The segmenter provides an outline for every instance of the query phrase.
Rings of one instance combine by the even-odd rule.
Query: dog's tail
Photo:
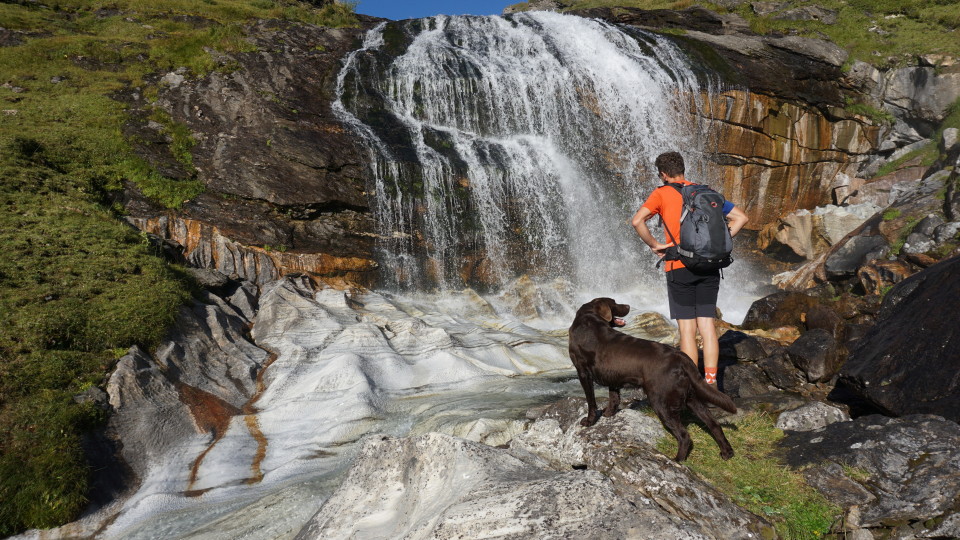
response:
[[[728,412],[733,413],[737,413],[737,407],[731,398],[722,392],[714,385],[707,384],[701,376],[694,363],[687,355],[681,352],[683,359],[684,370],[690,378],[692,383],[694,392],[704,401],[711,403]]]

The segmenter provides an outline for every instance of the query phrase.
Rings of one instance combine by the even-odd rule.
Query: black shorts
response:
[[[715,317],[720,278],[719,270],[704,274],[695,274],[685,267],[666,272],[669,306],[671,319],[693,319],[699,317]]]

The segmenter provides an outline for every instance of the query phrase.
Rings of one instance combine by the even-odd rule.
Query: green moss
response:
[[[918,164],[924,167],[928,167],[937,161],[939,154],[936,144],[931,142],[918,149],[912,151],[891,162],[885,164],[879,168],[875,176],[880,177],[895,172],[907,164],[919,158]]]
[[[846,100],[845,110],[851,113],[869,118],[874,124],[887,125],[893,124],[895,120],[894,116],[886,110],[877,108],[867,104],[853,102],[849,97]]]
[[[783,432],[775,427],[773,417],[764,413],[751,413],[736,421],[733,429],[727,428],[725,432],[736,453],[733,459],[725,461],[720,458],[713,440],[701,426],[692,423],[687,426],[694,441],[694,449],[685,464],[731,498],[736,503],[759,515],[764,516],[774,524],[780,537],[790,539],[818,538],[826,534],[840,512],[839,508],[831,504],[813,488],[806,484],[801,473],[787,467],[776,457],[777,443],[783,436]],[[671,457],[677,451],[674,437],[665,437],[658,445],[658,449]]]
[[[888,208],[890,209],[885,210],[881,218],[885,221],[890,221],[897,218],[901,215],[901,210],[893,208]]]
[[[920,220],[918,217],[908,218],[901,228],[897,241],[891,245],[891,253],[894,255],[899,255],[908,237]]]

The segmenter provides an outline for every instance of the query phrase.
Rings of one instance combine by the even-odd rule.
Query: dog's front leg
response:
[[[619,389],[609,388],[609,398],[608,403],[603,413],[603,417],[609,417],[614,416],[617,412],[619,408],[620,400],[620,393]]]
[[[593,381],[591,375],[585,370],[578,370],[578,377],[584,391],[587,402],[588,408],[587,416],[580,421],[581,426],[592,426],[598,420],[597,407],[595,397]]]

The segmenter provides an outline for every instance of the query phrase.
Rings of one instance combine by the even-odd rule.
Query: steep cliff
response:
[[[341,57],[358,44],[359,36],[375,22],[365,17],[360,28],[328,28],[290,21],[262,20],[248,27],[249,51],[216,54],[217,69],[202,77],[190,77],[182,70],[167,73],[160,78],[158,97],[152,103],[136,88],[125,96],[133,112],[126,132],[138,142],[138,152],[171,177],[198,178],[206,190],[174,211],[158,207],[131,185],[125,190],[128,220],[138,228],[176,242],[192,265],[215,268],[262,284],[289,273],[303,273],[320,278],[372,285],[376,264],[373,260],[374,232],[367,191],[368,167],[366,154],[331,112],[332,94]],[[150,120],[156,108],[168,113],[173,123],[187,127],[192,141],[189,167],[172,158],[172,141],[163,137],[164,126]]]

